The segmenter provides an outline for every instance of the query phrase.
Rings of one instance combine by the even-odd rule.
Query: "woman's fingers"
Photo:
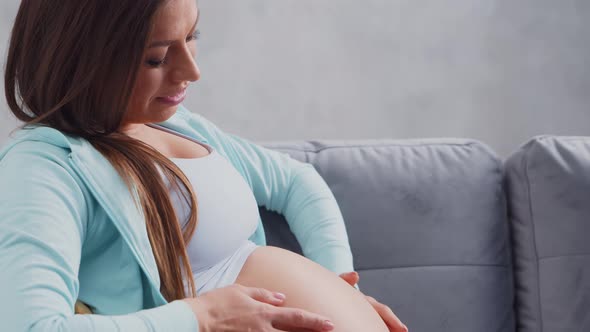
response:
[[[272,318],[272,326],[281,331],[286,331],[301,330],[318,332],[325,331],[331,331],[334,329],[334,325],[325,317],[305,311],[301,309],[291,308],[276,308]]]
[[[261,288],[239,286],[243,287],[243,291],[249,296],[253,299],[257,301],[273,305],[278,306],[282,305],[285,299],[286,298],[284,294],[278,292],[274,292]]]
[[[386,324],[391,332],[407,332],[408,328],[402,323],[389,307],[379,302],[372,297],[366,296],[367,300],[377,312]],[[340,274],[340,277],[352,286],[356,285],[360,278],[357,272],[349,272]]]
[[[358,282],[360,278],[358,274],[359,273],[352,271],[354,272],[349,272],[340,274],[340,278],[341,278],[346,281],[346,282],[352,286],[356,285]]]
[[[378,302],[377,300],[370,296],[366,296],[367,300],[377,312],[381,317],[388,327],[391,332],[408,332],[408,329],[401,321],[393,312],[389,307],[383,304]]]
[[[181,300],[187,304],[198,318],[199,330],[204,332],[221,330],[229,332],[256,331],[293,331],[318,332],[330,331],[334,328],[327,318],[301,309],[280,307],[276,306],[283,303],[284,295],[260,288],[248,287],[236,284],[226,287],[215,289],[194,298],[188,298]]]
[[[275,310],[271,310],[267,313],[270,315],[270,320],[273,327],[283,331],[294,331],[297,329],[316,332],[329,331],[333,330],[334,326],[327,318],[316,314],[299,309],[293,308],[275,308]],[[273,292],[262,288],[238,286],[249,296],[257,301],[277,306],[282,305],[286,297],[283,293]]]
[[[239,287],[244,293],[256,301],[271,304],[277,306],[282,304],[285,300],[285,295],[281,293],[277,292],[272,292],[268,290],[263,288],[253,287],[248,287],[236,284],[234,284],[235,287]]]

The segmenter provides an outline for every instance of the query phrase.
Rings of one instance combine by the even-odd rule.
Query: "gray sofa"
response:
[[[503,162],[481,142],[463,139],[391,140],[336,142],[315,141],[274,143],[265,146],[287,153],[297,159],[313,164],[333,191],[345,218],[362,291],[391,306],[412,332],[514,332],[588,332],[590,326],[590,137],[543,137],[535,137]],[[261,208],[269,243],[300,252],[299,245],[281,216]]]

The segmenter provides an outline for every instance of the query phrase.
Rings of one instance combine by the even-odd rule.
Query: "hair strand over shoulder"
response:
[[[92,1],[62,0],[57,6],[54,0],[22,0],[15,20],[8,51],[5,74],[5,94],[10,109],[15,116],[27,125],[49,126],[66,134],[84,138],[111,163],[128,187],[145,219],[147,231],[161,280],[160,291],[168,301],[197,296],[186,246],[195,230],[197,222],[197,201],[190,182],[176,165],[150,146],[119,132],[130,98],[154,15],[166,0],[96,0]],[[180,191],[191,209],[187,224],[182,228],[171,201],[168,186]],[[189,289],[187,295],[184,281]]]

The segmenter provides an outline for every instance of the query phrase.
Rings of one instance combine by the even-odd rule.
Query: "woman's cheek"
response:
[[[159,87],[160,75],[154,72],[157,70],[147,71],[141,70],[137,78],[135,91],[134,92],[135,102],[138,104],[142,104],[144,107],[157,97]]]
[[[151,101],[160,96],[157,94],[163,89],[162,85],[164,81],[164,70],[153,70],[147,74],[144,80],[143,79],[145,86],[144,91],[147,99]]]

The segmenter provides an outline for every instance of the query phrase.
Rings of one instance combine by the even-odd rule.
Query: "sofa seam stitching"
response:
[[[541,302],[540,272],[539,269],[539,258],[537,242],[536,235],[536,231],[534,223],[534,218],[532,198],[530,186],[529,169],[529,160],[532,148],[529,148],[526,152],[524,156],[524,169],[526,181],[527,198],[528,202],[529,210],[529,220],[531,225],[533,245],[533,249],[535,257],[537,289],[538,314],[541,331],[540,332],[544,331]]]
[[[590,253],[581,253],[577,254],[567,254],[550,256],[540,257],[538,259],[539,261],[544,260],[560,258],[575,257],[579,257],[590,256]]]
[[[508,265],[498,264],[427,264],[423,265],[418,265],[396,266],[385,267],[367,268],[355,268],[355,271],[372,271],[381,270],[402,269],[408,268],[441,267],[484,267],[497,268],[508,269],[512,268]]]
[[[408,144],[401,144],[389,143],[379,144],[357,145],[346,145],[330,146],[317,149],[300,148],[292,147],[285,147],[275,146],[271,149],[281,150],[285,151],[286,150],[298,152],[302,152],[311,153],[309,152],[318,153],[325,150],[335,149],[364,148],[396,147],[416,147],[445,146],[451,146],[470,147],[479,144],[476,142],[468,142],[464,143],[434,143],[414,144],[416,145]]]

